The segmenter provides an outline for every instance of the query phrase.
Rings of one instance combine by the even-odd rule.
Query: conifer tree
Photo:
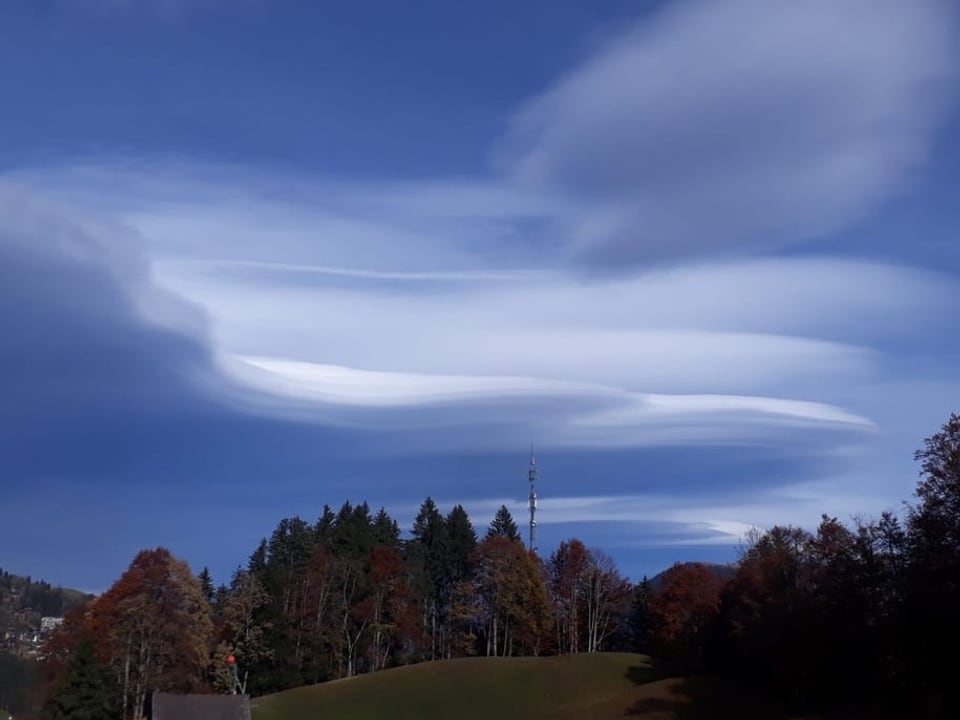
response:
[[[198,577],[203,595],[211,605],[215,602],[216,590],[209,570],[205,565]]]
[[[382,506],[374,518],[372,524],[372,532],[375,547],[382,546],[396,548],[399,542],[400,530],[398,524],[389,515]]]
[[[448,541],[448,569],[453,584],[462,581],[470,575],[473,563],[472,559],[477,547],[477,536],[472,524],[464,508],[458,504],[450,512],[446,518],[446,525]]]
[[[511,540],[519,541],[520,538],[517,526],[509,510],[505,505],[501,505],[496,514],[494,519],[489,527],[487,534],[487,538],[498,537],[505,537]]]
[[[115,720],[121,715],[120,693],[110,670],[97,658],[93,641],[87,636],[80,641],[73,654],[62,680],[47,701],[47,716],[52,720]]]

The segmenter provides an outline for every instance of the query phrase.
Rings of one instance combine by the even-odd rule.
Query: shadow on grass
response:
[[[649,716],[661,718],[667,715],[675,720],[714,720],[718,718],[735,718],[741,720],[898,720],[921,718],[923,714],[905,714],[892,708],[872,706],[836,708],[819,712],[788,711],[785,706],[760,697],[747,690],[716,678],[706,677],[677,677],[665,668],[654,666],[648,668],[631,666],[625,675],[638,686],[650,684],[649,695],[636,701],[624,712],[624,716],[633,717]]]
[[[651,664],[642,666],[630,666],[625,673],[625,677],[631,681],[634,685],[644,685],[666,677],[659,666],[655,662],[651,662]]]
[[[651,694],[633,703],[625,712],[624,716],[637,717],[668,714],[677,720],[713,720],[717,718],[736,718],[740,720],[782,720],[790,716],[782,710],[744,694],[717,680],[699,677],[669,679],[654,667],[643,673],[644,668],[629,668],[626,676],[640,686],[662,678],[662,683],[651,689]]]

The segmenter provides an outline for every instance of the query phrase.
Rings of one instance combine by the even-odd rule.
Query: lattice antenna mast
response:
[[[535,517],[537,508],[536,482],[539,475],[533,448],[531,444],[530,463],[528,473],[529,487],[530,485],[528,502],[529,516],[529,546],[530,550],[536,551],[536,521]]]

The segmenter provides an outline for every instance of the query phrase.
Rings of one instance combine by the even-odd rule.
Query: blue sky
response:
[[[0,96],[0,466],[3,532],[0,566],[82,588],[103,589],[143,546],[162,544],[224,580],[283,515],[313,516],[348,499],[386,506],[406,528],[428,493],[445,508],[461,501],[481,528],[504,502],[522,519],[528,447],[535,442],[541,468],[540,550],[573,535],[608,553],[634,579],[682,559],[730,560],[745,530],[784,522],[813,527],[823,511],[845,518],[898,509],[917,479],[911,452],[950,415],[960,399],[960,244],[960,108],[957,103],[960,15],[947,0],[850,0],[693,2],[337,3],[248,0],[16,0],[0,8]]]

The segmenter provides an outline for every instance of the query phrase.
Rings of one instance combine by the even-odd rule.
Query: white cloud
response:
[[[501,197],[490,185],[455,183],[437,204],[429,202],[437,184],[298,183],[287,177],[284,201],[269,193],[262,180],[242,173],[232,182],[224,169],[196,166],[186,177],[163,165],[155,172],[90,167],[19,174],[21,182],[44,184],[72,202],[118,215],[141,234],[153,257],[151,275],[162,287],[203,307],[210,317],[210,337],[219,358],[261,358],[253,364],[226,363],[225,373],[246,383],[248,398],[231,391],[224,397],[246,410],[359,427],[432,427],[481,423],[522,424],[558,445],[625,446],[665,443],[739,442],[747,438],[769,442],[801,428],[865,428],[872,415],[841,399],[841,389],[880,379],[885,371],[884,347],[921,337],[940,322],[957,285],[937,273],[853,259],[814,257],[700,263],[628,276],[583,278],[556,267],[532,267],[509,248],[493,259],[473,244],[474,223],[495,218]],[[504,439],[487,430],[482,436],[495,446]]]
[[[828,379],[839,381],[870,375],[881,357],[869,347],[872,342],[918,331],[914,312],[949,291],[950,282],[922,273],[826,260],[814,263],[784,261],[761,268],[730,266],[698,269],[665,277],[641,277],[615,283],[581,284],[561,276],[436,287],[407,282],[389,287],[367,282],[332,283],[323,278],[293,283],[286,278],[251,278],[179,265],[158,264],[157,275],[165,284],[208,308],[216,319],[215,332],[224,351],[246,355],[266,355],[370,370],[490,376],[521,376],[590,383],[602,382],[637,391],[752,394],[790,386],[797,392]],[[819,320],[838,339],[845,331],[862,337],[859,345],[805,335],[816,330]],[[817,285],[814,276],[838,281]]]
[[[808,0],[796,3],[743,0],[720,3],[694,0],[671,3],[660,15],[623,34],[517,112],[500,155],[504,166],[525,187],[560,192],[592,205],[571,226],[561,224],[578,250],[602,263],[620,265],[707,252],[777,246],[818,236],[858,219],[904,185],[925,159],[956,79],[955,8],[944,0]]]
[[[758,488],[751,500],[711,500],[704,493],[688,498],[658,494],[561,496],[553,497],[543,492],[538,501],[537,524],[541,526],[595,524],[614,526],[609,542],[619,546],[637,545],[637,539],[654,534],[658,546],[711,545],[734,547],[741,543],[751,529],[765,530],[776,525],[792,525],[814,531],[824,512],[848,524],[856,517],[878,517],[884,510],[897,510],[889,501],[870,493],[859,475],[783,486],[780,482]],[[445,499],[436,501],[442,510],[459,502],[475,518],[492,517],[500,505],[506,505],[516,519],[527,515],[526,500],[502,497],[470,500]],[[417,509],[412,506],[395,509],[399,515],[412,517]]]
[[[526,423],[544,425],[545,447],[608,446],[637,446],[682,440],[692,442],[756,438],[775,427],[792,432],[805,427],[832,427],[864,432],[872,427],[870,420],[825,404],[776,398],[721,395],[668,395],[631,392],[611,386],[520,377],[471,376],[362,371],[346,367],[269,358],[233,357],[222,360],[223,372],[241,386],[261,391],[259,395],[235,393],[225,398],[244,410],[307,417],[314,416],[364,427],[410,429],[410,413],[384,413],[399,410],[430,411],[430,425],[443,426],[453,422],[476,422],[493,418],[505,422],[522,418]],[[478,438],[474,444],[497,446],[498,438]],[[550,413],[539,412],[547,403]]]

